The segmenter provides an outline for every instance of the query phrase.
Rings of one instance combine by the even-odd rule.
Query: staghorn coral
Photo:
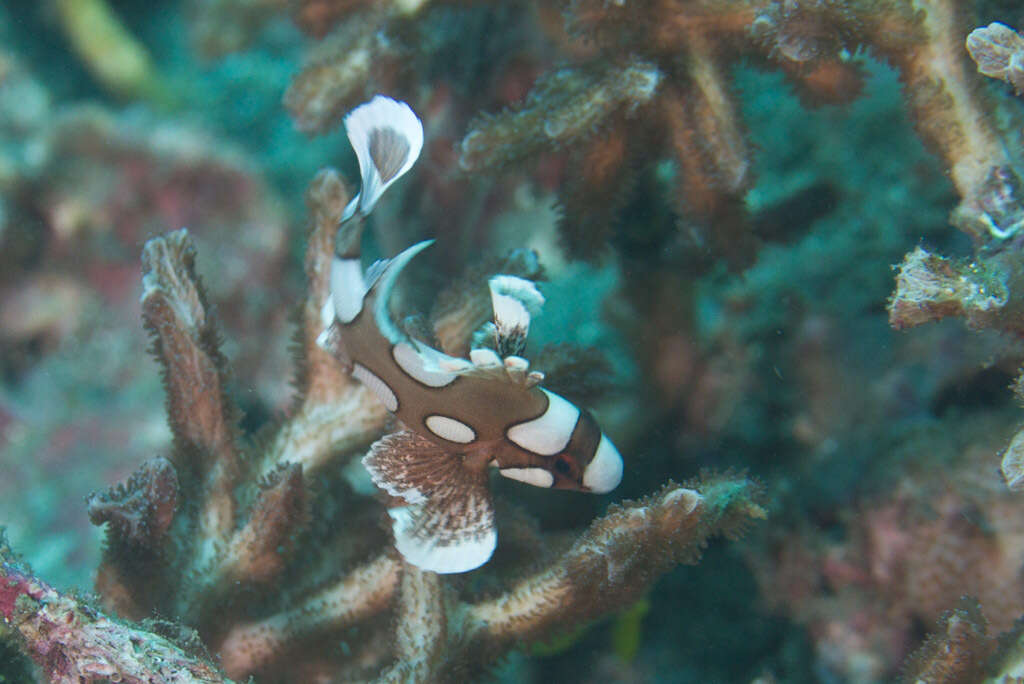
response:
[[[966,46],[973,60],[978,64],[978,72],[990,77],[1001,80],[1012,86],[1017,95],[1024,93],[1024,38],[1004,24],[993,22],[986,27],[974,29],[967,37]]]
[[[548,146],[569,147],[571,164],[561,198],[565,213],[562,236],[572,251],[586,255],[590,246],[611,235],[626,202],[626,193],[608,193],[608,177],[627,184],[638,164],[651,165],[670,158],[677,168],[672,203],[695,248],[710,249],[738,267],[749,263],[758,247],[741,200],[751,186],[750,151],[735,94],[729,86],[730,68],[740,60],[751,59],[763,67],[782,70],[809,104],[847,102],[859,96],[861,79],[855,53],[865,50],[894,66],[902,75],[906,101],[922,137],[944,160],[962,200],[953,215],[954,223],[981,243],[1014,225],[1011,217],[993,214],[990,207],[1000,190],[992,175],[1018,176],[999,129],[987,114],[991,102],[973,84],[960,46],[967,28],[962,7],[950,0],[921,2],[836,0],[816,3],[738,1],[613,3],[581,0],[565,3],[569,34],[596,46],[596,53],[584,62],[541,78],[524,103],[503,113],[478,119],[463,140],[461,161],[468,170],[490,169],[516,159],[504,150],[532,150]],[[620,77],[642,59],[652,87],[639,98],[602,98],[603,81],[585,77],[596,63]],[[573,97],[552,97],[549,81],[572,83]],[[532,125],[538,116],[549,122],[568,121],[553,127]],[[572,137],[560,137],[562,130],[582,131]]]
[[[244,442],[236,424],[240,413],[225,392],[227,364],[219,349],[218,327],[196,272],[194,247],[184,229],[150,241],[144,249],[143,314],[163,373],[175,449],[167,457],[144,465],[126,484],[90,498],[90,515],[96,523],[107,523],[107,546],[96,584],[106,607],[138,620],[154,611],[193,627],[232,679],[254,674],[271,681],[347,680],[379,675],[381,681],[447,681],[476,676],[510,648],[540,640],[635,602],[659,575],[678,563],[694,563],[709,536],[738,536],[750,520],[763,517],[759,486],[741,474],[708,475],[682,486],[669,483],[650,497],[613,507],[567,548],[531,542],[482,569],[492,589],[483,595],[460,583],[406,565],[389,545],[381,504],[347,485],[340,471],[387,427],[389,415],[363,386],[353,381],[315,342],[321,328],[320,309],[328,294],[328,267],[334,251],[334,231],[348,199],[335,171],[321,172],[307,194],[313,224],[306,256],[309,295],[300,313],[296,343],[300,351],[299,395],[291,412],[272,432]],[[323,648],[338,639],[344,648]]]
[[[1010,293],[1019,294],[1021,283],[1017,282],[1019,265],[1012,254],[973,260],[952,260],[931,254],[920,246],[906,256],[902,264],[897,267],[896,289],[888,304],[890,325],[899,331],[950,316],[963,317],[972,328],[995,328],[1020,333],[1021,318],[1019,303],[1010,300]],[[1007,282],[1008,275],[1015,279]]]
[[[211,294],[221,305],[221,320],[235,344],[231,351],[236,370],[254,390],[243,397],[250,418],[285,408],[290,400],[288,343],[291,331],[283,301],[294,301],[298,283],[290,274],[287,207],[252,155],[212,132],[213,127],[134,109],[122,112],[97,103],[66,103],[30,60],[2,51],[3,79],[0,89],[0,447],[4,476],[0,480],[0,512],[13,545],[21,549],[46,536],[47,555],[33,558],[33,568],[57,586],[79,582],[98,561],[100,534],[82,514],[81,502],[90,490],[125,477],[131,468],[165,447],[170,438],[161,404],[161,388],[143,337],[138,335],[139,246],[169,226],[188,225],[201,250],[221,266]],[[279,281],[282,286],[253,298],[247,284],[251,278]],[[239,329],[263,331],[259,337],[236,334]]]
[[[989,178],[994,168],[1016,175],[998,129],[986,115],[991,102],[972,84],[961,44],[968,27],[966,11],[950,0],[935,0],[912,6],[903,2],[645,2],[613,3],[580,1],[562,3],[566,26],[563,36],[547,29],[565,62],[543,74],[524,98],[501,113],[485,115],[471,123],[460,145],[462,167],[469,172],[508,167],[562,150],[566,165],[558,195],[563,212],[562,240],[573,255],[593,257],[609,239],[622,238],[632,203],[655,199],[663,187],[679,220],[678,240],[692,257],[707,263],[707,249],[738,266],[751,263],[760,242],[742,201],[752,184],[752,146],[746,136],[731,78],[732,67],[746,59],[761,67],[781,71],[809,104],[847,102],[860,94],[862,68],[856,53],[866,51],[892,64],[903,76],[907,104],[923,137],[946,162],[962,201],[953,220],[980,241],[989,239],[986,212],[998,229],[1007,229],[1006,219],[987,211],[995,189]],[[652,173],[665,159],[674,162],[672,173]],[[652,187],[637,195],[636,181]]]
[[[921,649],[906,667],[941,667],[940,654],[958,658],[963,667],[977,668],[995,651],[990,639],[1013,629],[1024,608],[1024,592],[1019,585],[1024,545],[1023,502],[1005,488],[990,461],[1007,420],[990,416],[960,416],[955,428],[946,431],[924,428],[883,450],[905,453],[900,462],[887,469],[887,482],[867,488],[843,510],[843,534],[831,534],[822,527],[807,523],[794,530],[773,529],[767,536],[769,545],[752,558],[766,599],[775,610],[783,611],[807,625],[821,666],[841,679],[855,681],[889,681],[912,651]],[[934,624],[966,594],[978,605],[959,631],[943,632],[929,645],[918,646],[918,629]],[[944,649],[942,639],[962,636],[956,652]],[[978,681],[969,677],[923,681]],[[974,624],[986,626],[980,633]]]
[[[910,659],[904,670],[902,682],[927,682],[935,684],[971,681],[977,681],[983,677],[986,657],[990,648],[987,637],[987,624],[978,603],[965,597],[957,608],[946,613],[940,618],[937,629]]]
[[[950,316],[963,316],[973,328],[995,328],[1021,336],[1019,300],[1021,296],[1019,231],[1024,225],[1024,185],[1021,180],[1021,159],[1011,142],[1012,133],[1002,134],[998,117],[987,115],[979,94],[984,91],[961,78],[955,88],[950,81],[943,98],[948,110],[933,120],[920,123],[926,137],[934,138],[947,163],[962,200],[951,216],[954,225],[972,236],[977,249],[974,258],[961,263],[928,253],[920,247],[906,256],[898,270],[897,287],[889,302],[890,323],[899,330]],[[966,36],[965,49],[977,64],[978,73],[1005,81],[1019,90],[1022,42],[1019,35],[998,22],[973,30]],[[986,105],[1008,121],[1019,122],[1020,109],[991,100]],[[955,71],[950,54],[959,54],[958,46],[950,44],[946,49],[947,74]],[[933,93],[927,101],[937,101],[939,95]],[[955,7],[945,13],[955,17]],[[960,119],[955,127],[949,117]]]

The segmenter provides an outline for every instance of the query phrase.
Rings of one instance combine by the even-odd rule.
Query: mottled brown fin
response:
[[[408,562],[424,569],[440,573],[464,572],[480,566],[490,558],[496,545],[496,534],[492,501],[487,485],[487,468],[468,466],[461,455],[443,449],[433,442],[410,431],[403,431],[386,436],[374,443],[363,462],[375,484],[389,494],[404,501],[406,505],[390,508],[396,547]]]

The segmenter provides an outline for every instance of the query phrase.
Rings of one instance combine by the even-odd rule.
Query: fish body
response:
[[[432,243],[425,240],[379,266],[375,280],[368,286],[352,276],[360,267],[358,253],[335,257],[332,268],[332,285],[343,289],[332,289],[332,311],[328,311],[324,320],[334,324],[338,340],[333,352],[349,366],[353,375],[369,387],[406,428],[441,447],[464,454],[486,453],[486,461],[507,476],[540,486],[604,493],[614,488],[621,478],[621,459],[590,414],[539,385],[540,376],[525,372],[528,366],[522,357],[501,358],[489,350],[476,350],[479,364],[452,357],[407,336],[395,327],[387,310],[387,298],[400,271],[414,255]]]
[[[382,193],[367,195],[367,174],[376,188],[398,179],[386,169],[408,169],[413,164],[401,155],[422,145],[422,132],[409,133],[408,106],[379,97],[349,115],[358,122],[358,136],[348,129],[364,178],[364,190],[344,212],[331,273],[331,296],[323,308],[324,331],[319,341],[399,419],[404,429],[376,441],[363,461],[376,485],[403,503],[390,509],[397,548],[414,565],[438,572],[463,572],[487,562],[496,544],[493,509],[487,484],[487,466],[496,467],[502,475],[537,486],[604,493],[613,490],[622,478],[622,458],[590,413],[542,387],[543,374],[529,370],[529,363],[517,353],[523,349],[531,313],[544,300],[532,282],[512,276],[497,276],[490,281],[494,314],[494,348],[473,348],[468,359],[454,358],[406,334],[392,322],[387,305],[396,279],[410,260],[433,241],[421,242],[363,272],[360,253],[361,217]],[[383,100],[387,102],[376,110],[365,111]]]

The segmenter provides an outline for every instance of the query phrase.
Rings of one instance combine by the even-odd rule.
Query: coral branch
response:
[[[1024,491],[1024,430],[1019,430],[1011,439],[1009,444],[1003,452],[1001,459],[1001,473],[1008,488],[1012,491]]]
[[[381,674],[377,681],[381,683],[402,683],[438,681],[440,664],[444,661],[444,650],[447,645],[448,629],[444,601],[444,588],[438,575],[403,563],[399,594],[399,610],[395,649],[396,662]]]
[[[217,326],[207,306],[204,290],[195,271],[195,249],[185,229],[148,241],[143,251],[144,269],[142,303],[144,321],[153,336],[154,352],[163,366],[169,417],[175,439],[179,476],[200,478],[205,494],[199,518],[199,538],[207,542],[196,547],[195,568],[207,564],[215,552],[214,547],[227,539],[236,515],[233,493],[241,466],[237,449],[236,409],[225,393],[226,362],[219,349]]]
[[[300,403],[291,419],[279,429],[256,470],[265,476],[284,461],[301,464],[307,476],[315,474],[319,469],[368,445],[378,437],[389,418],[387,411],[363,385],[353,380],[331,356],[315,343],[322,329],[321,310],[329,295],[330,264],[335,252],[335,231],[349,196],[336,170],[323,170],[313,179],[306,198],[312,220],[305,262],[309,291],[301,312],[297,345],[300,351],[298,380]]]
[[[217,669],[200,658],[187,653],[167,639],[108,617],[76,598],[59,592],[20,566],[0,538],[0,616],[17,634],[26,652],[39,666],[49,681],[58,684],[117,681],[132,684],[153,684],[230,682]]]
[[[566,146],[589,138],[617,113],[631,113],[652,99],[663,77],[654,65],[638,59],[621,65],[590,64],[585,68],[562,69],[538,82],[526,103],[519,109],[480,119],[473,124],[461,144],[460,164],[463,169],[475,171],[502,167],[534,155],[553,146]]]
[[[387,13],[373,9],[364,9],[339,27],[318,46],[308,59],[306,66],[290,85],[284,96],[284,102],[300,130],[309,133],[322,133],[334,127],[341,119],[341,115],[373,92],[368,90],[372,82],[381,82],[387,73],[398,68],[399,60],[393,43],[388,39],[384,30]]]
[[[117,532],[119,537],[129,542],[155,548],[169,528],[173,520],[179,496],[179,486],[176,473],[172,464],[160,456],[144,464],[123,484],[101,493],[93,493],[87,500],[88,513],[91,523],[98,525],[108,522]]]
[[[242,583],[264,584],[282,572],[287,554],[295,543],[295,533],[305,525],[308,518],[306,492],[300,464],[284,465],[268,477],[251,509],[246,524],[233,533],[223,552],[218,554],[213,564],[197,577],[190,593],[194,600],[182,611],[188,616],[195,615],[199,610],[198,601],[208,603],[219,598],[228,590]]]
[[[992,190],[989,178],[995,168],[1012,168],[1012,159],[991,120],[989,109],[964,56],[962,22],[958,4],[952,0],[933,0],[917,5],[921,8],[919,25],[923,40],[920,44],[902,47],[892,59],[901,69],[911,110],[916,116],[921,134],[945,160],[962,201],[952,215],[953,224],[982,242],[987,242],[992,236],[986,212]],[[997,224],[997,230],[1006,230],[1009,226]]]
[[[751,520],[766,516],[758,502],[760,487],[744,477],[722,476],[708,478],[694,488],[669,484],[662,491],[639,501],[615,507],[604,517],[592,524],[567,554],[550,567],[520,581],[498,598],[466,606],[463,618],[471,654],[499,652],[518,642],[529,642],[545,639],[561,626],[585,622],[630,604],[648,589],[652,580],[677,563],[695,563],[708,539],[715,534],[734,536]]]
[[[229,631],[219,649],[224,669],[230,674],[241,676],[258,670],[268,662],[278,657],[297,639],[313,638],[326,632],[340,630],[377,613],[389,605],[399,584],[401,561],[382,556],[352,571],[337,583],[296,604],[286,611],[255,622],[238,624]]]
[[[1004,24],[993,22],[986,27],[973,30],[967,37],[966,46],[972,58],[977,64],[978,72],[986,76],[1004,81],[1013,87],[1016,94],[1024,94],[1024,37]]]
[[[980,681],[986,671],[985,665],[995,644],[987,637],[987,623],[976,600],[964,597],[956,609],[948,612],[941,617],[937,629],[908,661],[902,680],[909,683],[926,682],[930,684],[954,684],[958,682]]]
[[[148,241],[143,250],[143,293],[141,297],[144,322],[153,336],[154,351],[163,366],[169,416],[179,452],[190,454],[192,458],[186,465],[204,472],[218,466],[225,471],[237,468],[235,409],[225,394],[226,362],[219,349],[219,333],[206,301],[205,292],[195,272],[195,248],[185,229]]]
[[[932,254],[919,247],[907,255],[898,269],[896,289],[889,302],[890,324],[897,329],[905,329],[951,316],[962,316],[972,328],[998,328],[1020,335],[1024,334],[1021,317],[1024,301],[1021,294],[1024,287],[1024,273],[1013,253],[1001,253],[972,260],[951,260]]]

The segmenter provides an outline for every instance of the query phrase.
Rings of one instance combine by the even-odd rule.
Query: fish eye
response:
[[[554,467],[557,472],[563,475],[568,475],[571,470],[571,466],[567,459],[563,456],[558,458],[555,462]]]

